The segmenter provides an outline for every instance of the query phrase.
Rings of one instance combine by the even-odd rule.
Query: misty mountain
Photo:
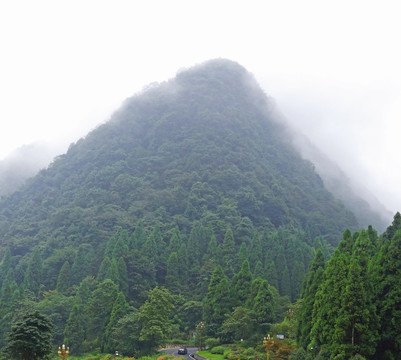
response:
[[[3,201],[0,206],[2,217],[0,228],[1,244],[13,247],[23,245],[26,251],[33,245],[61,236],[74,242],[104,242],[116,225],[131,229],[140,220],[150,225],[156,222],[169,225],[176,224],[184,231],[188,232],[194,220],[212,224],[217,232],[223,233],[228,226],[234,228],[246,217],[258,228],[283,226],[294,231],[299,230],[308,231],[311,237],[322,236],[332,246],[336,246],[344,229],[357,227],[356,218],[324,188],[323,183],[310,162],[303,160],[292,146],[286,130],[276,119],[274,106],[262,91],[252,76],[243,67],[229,61],[218,60],[181,72],[171,81],[148,88],[145,92],[127,100],[109,122],[101,126],[70,147],[67,153],[57,158],[47,170],[43,170],[21,190]]]
[[[177,312],[174,316],[175,327],[181,334],[188,333],[208,313],[208,331],[213,337],[219,333],[218,327],[232,307],[246,302],[244,295],[249,296],[252,279],[261,287],[253,296],[268,300],[269,309],[260,316],[259,324],[264,333],[266,324],[282,318],[290,303],[298,298],[309,264],[318,248],[328,258],[342,238],[345,229],[360,230],[354,214],[329,192],[314,166],[295,149],[292,136],[278,115],[273,101],[265,95],[251,74],[237,63],[226,60],[213,60],[178,73],[176,77],[164,83],[151,85],[142,92],[126,100],[120,109],[109,120],[69,147],[68,151],[26,182],[20,189],[0,201],[0,347],[4,345],[11,323],[10,314],[23,299],[50,316],[55,324],[54,343],[64,343],[64,333],[75,334],[74,321],[79,318],[86,333],[75,338],[75,348],[84,353],[100,346],[101,350],[111,351],[115,349],[110,331],[118,321],[111,314],[117,312],[122,316],[129,313],[129,304],[140,310],[153,289],[164,287],[176,297]],[[229,301],[219,320],[206,307],[215,302],[208,285],[217,277],[227,285],[218,297]]]
[[[46,168],[56,155],[62,152],[58,147],[43,143],[31,143],[33,144],[25,145],[15,150],[4,159],[0,161],[0,197],[3,196],[9,195],[19,189],[25,182],[28,178],[32,177],[38,173],[40,169]]]
[[[333,195],[344,203],[344,205],[354,213],[358,219],[360,225],[365,228],[371,225],[380,232],[383,232],[391,221],[393,214],[385,208],[383,204],[379,202],[375,196],[360,183],[356,183],[349,178],[343,171],[338,164],[329,158],[321,151],[314,146],[306,137],[299,134],[293,134],[294,142],[295,146],[305,158],[311,161],[315,166],[318,173],[321,177],[326,187]]]

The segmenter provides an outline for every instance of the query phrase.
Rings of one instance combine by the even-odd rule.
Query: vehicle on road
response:
[[[188,351],[186,347],[182,347],[184,348],[179,348],[178,350],[178,354],[181,355],[185,355],[189,352]]]

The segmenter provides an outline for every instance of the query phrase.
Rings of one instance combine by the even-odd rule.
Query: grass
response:
[[[230,349],[227,349],[224,354],[212,354],[210,351],[204,350],[197,352],[197,353],[203,357],[208,358],[206,359],[217,360],[224,360],[224,357],[225,353],[230,351]]]

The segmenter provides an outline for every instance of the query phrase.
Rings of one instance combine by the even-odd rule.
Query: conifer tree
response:
[[[378,346],[378,352],[384,354],[389,358],[398,358],[401,345],[401,322],[395,319],[401,319],[401,230],[397,230],[394,234],[391,240],[385,242],[380,251],[378,259],[378,275],[377,279],[378,287],[378,292],[377,309],[380,320],[380,340]],[[398,217],[393,224],[393,228],[397,227]],[[387,230],[389,235],[392,231]]]
[[[255,278],[260,277],[258,278],[263,278],[265,274],[265,272],[261,261],[258,260],[255,266],[254,273],[253,272],[253,277]]]
[[[236,301],[236,306],[245,306],[250,294],[252,279],[252,273],[251,273],[248,260],[244,260],[242,264],[241,269],[234,277],[232,281],[232,285],[234,292],[234,297]]]
[[[278,289],[281,296],[290,296],[291,294],[290,276],[285,256],[284,249],[282,246],[280,246],[277,257],[275,260],[276,270],[277,274],[279,274],[278,279]]]
[[[173,293],[179,293],[181,289],[180,283],[179,270],[179,263],[178,256],[176,252],[172,252],[169,256],[167,263],[167,267],[166,278],[165,283],[167,288]]]
[[[266,253],[264,271],[265,275],[262,277],[267,279],[268,283],[273,286],[278,290],[278,279],[275,261],[274,260],[273,255],[271,251],[267,251]]]
[[[128,309],[128,305],[125,298],[124,294],[120,291],[117,296],[115,301],[114,301],[109,321],[106,327],[105,334],[105,350],[108,352],[113,352],[116,348],[116,341],[113,339],[112,334],[114,328],[117,324],[120,319],[127,314]]]
[[[70,280],[72,285],[78,285],[86,276],[95,275],[95,273],[91,273],[91,264],[90,257],[93,251],[93,247],[88,244],[81,244],[78,248],[71,267],[71,276]]]
[[[207,333],[212,336],[215,336],[219,331],[224,321],[225,317],[231,310],[230,292],[228,280],[221,267],[218,265],[215,269],[212,275],[206,296],[204,300],[203,315],[204,320],[207,325]]]
[[[92,346],[100,345],[102,351],[105,344],[104,341],[104,336],[107,325],[109,322],[114,302],[118,294],[118,286],[109,279],[106,279],[96,287],[96,289],[92,292],[88,308],[89,322],[87,332],[87,338]]]
[[[65,261],[63,265],[60,270],[57,280],[56,289],[59,293],[64,294],[66,294],[69,290],[71,286],[71,267],[68,261]]]
[[[270,325],[275,320],[274,307],[274,301],[273,294],[267,281],[262,279],[259,284],[257,293],[253,301],[253,310],[255,314],[257,322],[262,332],[266,332]]]
[[[126,255],[128,251],[128,233],[126,230],[122,230],[124,231],[121,231],[116,243],[115,243],[114,247],[112,251],[112,258],[117,259],[126,256]]]
[[[300,311],[298,323],[297,341],[300,347],[306,350],[311,341],[310,335],[312,327],[312,320],[313,308],[317,291],[323,280],[323,275],[325,267],[324,255],[321,249],[319,249],[309,267],[309,271],[306,276],[303,284],[303,288],[301,294],[302,301]]]
[[[73,307],[66,324],[66,327],[64,333],[64,343],[68,344],[70,348],[71,354],[78,355],[82,353],[83,349],[83,344],[85,337],[85,326],[84,324],[85,318],[80,306],[76,304]]]
[[[230,278],[231,277],[233,273],[234,266],[235,252],[236,254],[235,247],[234,236],[232,231],[229,227],[226,232],[223,241],[222,247],[223,263],[223,268]]]
[[[252,238],[251,244],[249,252],[249,259],[251,271],[255,271],[255,267],[258,261],[262,262],[263,260],[263,251],[260,238],[258,232],[255,232]]]
[[[118,283],[121,292],[126,296],[128,295],[129,289],[128,277],[127,268],[125,261],[123,257],[118,258],[117,266],[118,270],[119,284]]]
[[[181,234],[179,229],[177,225],[173,230],[170,240],[168,248],[168,253],[170,253],[174,252],[178,253],[181,243]]]
[[[100,282],[104,281],[107,277],[110,272],[109,270],[111,265],[111,262],[109,257],[104,257],[100,265],[98,273],[96,279]]]
[[[245,260],[249,262],[248,247],[244,241],[241,245],[236,258],[235,266],[234,270],[237,272],[240,271],[241,267]]]
[[[39,291],[40,286],[42,283],[42,258],[38,246],[34,251],[32,257],[30,261],[25,275],[24,282],[25,288],[31,292],[35,295],[37,295]]]

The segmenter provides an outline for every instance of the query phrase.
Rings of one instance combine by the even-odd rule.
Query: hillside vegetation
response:
[[[273,104],[245,69],[230,60],[215,60],[181,72],[171,81],[150,87],[126,101],[110,120],[71,146],[66,154],[61,156],[18,191],[0,202],[0,247],[2,258],[0,269],[0,346],[5,344],[5,335],[17,313],[32,307],[50,316],[54,323],[54,343],[67,341],[76,353],[98,348],[111,352],[117,345],[129,354],[148,353],[169,336],[187,336],[202,319],[206,322],[208,336],[230,339],[239,335],[229,326],[223,327],[226,317],[247,317],[256,334],[264,334],[272,322],[282,317],[290,302],[298,298],[304,276],[317,248],[329,257],[340,240],[344,229],[358,230],[356,217],[328,192],[310,162],[303,160],[293,147],[287,131],[277,118]],[[135,341],[126,339],[126,332],[136,335]]]

